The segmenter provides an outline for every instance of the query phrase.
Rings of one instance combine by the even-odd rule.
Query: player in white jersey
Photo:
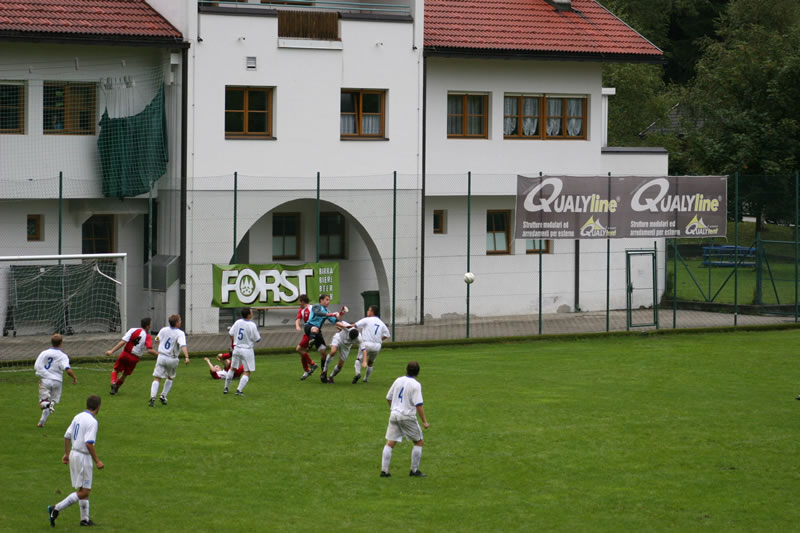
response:
[[[67,372],[72,378],[72,383],[77,385],[77,379],[70,367],[69,357],[60,349],[64,338],[59,334],[53,334],[51,338],[51,348],[42,351],[35,361],[34,368],[36,375],[40,378],[39,385],[39,406],[42,412],[37,427],[43,427],[48,417],[54,410],[55,404],[61,400],[63,372]]]
[[[344,363],[349,356],[350,349],[354,345],[360,345],[361,341],[358,330],[349,323],[342,321],[341,323],[344,327],[336,325],[342,329],[334,335],[331,344],[330,356],[332,357],[338,353],[338,361],[337,365],[333,370],[327,382],[332,384],[336,375],[341,371]],[[356,361],[356,373],[358,374],[360,370],[358,361]]]
[[[424,412],[421,384],[417,380],[420,368],[416,361],[408,362],[406,375],[396,379],[388,391],[386,398],[391,409],[389,422],[385,437],[387,441],[382,453],[382,467],[380,477],[390,477],[389,467],[394,446],[405,437],[415,443],[412,449],[410,477],[426,477],[419,469],[422,452],[423,442],[422,430],[417,420],[417,414],[422,421],[425,429],[430,427]]]
[[[373,366],[381,349],[383,341],[390,337],[389,329],[379,316],[379,307],[376,305],[370,305],[367,312],[367,317],[363,318],[355,323],[355,327],[359,329],[360,333],[361,343],[359,347],[359,354],[355,368],[356,375],[351,383],[356,384],[361,377],[361,369],[367,367],[364,379],[364,383],[368,382],[373,370]]]
[[[180,329],[182,322],[181,315],[174,314],[169,316],[169,326],[161,329],[156,337],[159,342],[158,355],[155,368],[153,374],[154,380],[151,386],[149,406],[154,406],[161,379],[166,379],[159,399],[163,405],[167,405],[167,394],[171,389],[179,361],[179,355],[183,353],[187,366],[190,362],[185,333]]]
[[[71,482],[75,492],[70,493],[65,499],[54,505],[48,506],[48,513],[51,526],[55,527],[55,521],[61,511],[75,503],[79,503],[80,509],[80,526],[92,526],[96,524],[90,519],[89,497],[92,489],[93,473],[93,462],[100,469],[104,469],[104,464],[98,459],[95,447],[98,425],[96,418],[101,404],[101,397],[92,394],[86,401],[87,410],[76,415],[73,419],[65,434],[63,463],[70,465]]]
[[[229,331],[232,341],[233,346],[231,368],[236,368],[240,365],[244,365],[244,370],[237,388],[235,394],[240,396],[243,395],[243,391],[249,380],[250,372],[255,370],[255,366],[254,345],[262,339],[255,323],[251,320],[253,313],[251,308],[246,307],[241,310],[242,318],[238,319],[232,326]],[[228,394],[230,384],[235,374],[231,371],[226,377],[223,393]]]

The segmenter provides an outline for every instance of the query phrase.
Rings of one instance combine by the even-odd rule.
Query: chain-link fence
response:
[[[638,328],[671,328],[796,322],[798,317],[798,271],[797,198],[798,176],[729,176],[727,238],[669,239],[534,240],[514,238],[515,196],[505,193],[517,175],[464,173],[415,175],[394,173],[368,176],[328,176],[284,177],[231,174],[188,178],[184,201],[178,179],[161,178],[145,199],[137,199],[136,217],[145,224],[136,236],[115,243],[124,252],[132,244],[143,249],[129,265],[129,315],[148,314],[147,310],[175,308],[175,293],[182,284],[187,330],[208,333],[215,344],[234,318],[235,310],[212,307],[212,264],[339,263],[340,283],[335,303],[349,305],[351,321],[362,317],[370,304],[377,304],[396,341],[611,331]],[[295,308],[259,310],[257,320],[280,343],[293,344]],[[185,267],[159,288],[150,257],[176,257],[181,254],[181,218],[185,212]],[[80,242],[75,224],[62,223],[60,210],[57,241],[67,254]],[[778,184],[770,195],[752,184],[756,181],[768,188],[772,180]],[[53,198],[60,204],[73,182]],[[474,274],[474,283],[464,282],[466,271]]]

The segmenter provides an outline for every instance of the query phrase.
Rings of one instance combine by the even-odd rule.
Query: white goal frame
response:
[[[120,318],[120,327],[123,332],[127,327],[127,292],[128,288],[127,283],[127,253],[102,253],[98,254],[68,254],[44,255],[0,256],[0,264],[16,262],[73,260],[88,259],[121,259],[121,270],[119,281],[121,285]]]

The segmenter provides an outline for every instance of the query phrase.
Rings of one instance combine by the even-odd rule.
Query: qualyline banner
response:
[[[515,239],[577,239],[725,237],[727,227],[727,176],[685,176],[651,177],[627,176],[614,177],[604,176],[584,177],[560,176],[527,177],[518,175]]]
[[[307,263],[299,265],[269,264],[256,264],[212,265],[213,289],[212,306],[223,308],[234,308],[246,306],[262,307],[283,306],[296,306],[300,294],[307,294],[312,304],[317,302],[320,294],[331,294],[331,303],[339,303],[339,276],[338,263]]]

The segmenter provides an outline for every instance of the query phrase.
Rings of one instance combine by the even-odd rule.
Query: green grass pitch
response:
[[[43,429],[38,428],[37,382],[32,370],[0,370],[3,429],[0,444],[3,486],[0,498],[0,531],[50,531],[45,508],[70,492],[68,467],[60,463],[64,430],[92,392],[102,394],[97,451],[106,469],[96,470],[91,502],[92,519],[105,531],[482,531],[798,531],[800,509],[795,500],[800,481],[800,402],[793,399],[800,391],[797,349],[800,331],[791,330],[484,344],[427,348],[385,349],[370,383],[351,385],[352,365],[348,362],[335,385],[321,385],[317,374],[305,382],[298,381],[302,371],[297,355],[262,356],[244,397],[223,396],[221,381],[211,381],[202,358],[180,368],[167,406],[147,407],[154,360],[142,361],[116,397],[108,394],[110,364],[75,364],[79,385],[65,384],[62,401]],[[385,392],[410,359],[420,361],[428,429],[420,468],[430,477],[408,478],[411,444],[404,442],[395,448],[390,479],[378,477],[388,413]],[[78,505],[61,512],[55,530],[78,530]]]

